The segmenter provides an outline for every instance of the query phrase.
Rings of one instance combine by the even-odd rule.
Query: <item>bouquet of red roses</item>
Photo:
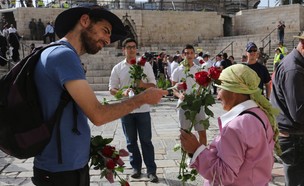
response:
[[[99,135],[91,138],[90,154],[90,158],[91,162],[90,166],[93,166],[93,169],[98,170],[100,170],[100,174],[101,178],[105,177],[110,183],[114,183],[114,177],[118,177],[120,182],[121,186],[129,186],[129,183],[125,180],[119,176],[117,172],[123,172],[124,170],[124,163],[120,157],[128,156],[129,154],[126,150],[122,149],[118,150],[117,151],[115,147],[109,145],[109,143],[111,143],[113,139],[111,138],[101,138],[103,137]]]
[[[144,72],[143,66],[144,67],[147,61],[147,60],[146,56],[142,55],[138,60],[134,59],[132,59],[130,60],[131,66],[129,71],[130,75],[130,77],[132,80],[130,87],[131,88],[133,89],[135,95],[139,93],[145,89],[139,87],[139,82],[143,79],[147,77],[147,76]]]
[[[191,132],[193,127],[197,123],[204,125],[204,129],[208,129],[210,124],[209,122],[209,118],[214,116],[213,112],[207,107],[214,105],[215,101],[211,93],[210,87],[213,82],[219,83],[218,77],[219,78],[221,71],[215,67],[211,67],[208,71],[208,72],[204,71],[196,72],[194,76],[185,74],[189,77],[193,77],[197,83],[198,87],[193,87],[193,91],[189,94],[185,94],[184,101],[178,106],[185,110],[185,115],[186,119],[191,121],[191,125],[187,132]],[[193,169],[192,170],[188,170],[186,162],[187,153],[179,145],[174,148],[175,152],[180,149],[182,152],[182,158],[180,164],[179,174],[178,178],[184,183],[189,180],[194,181],[197,174],[197,171]],[[206,119],[199,121],[195,121],[196,116],[200,111],[203,105],[205,114],[208,115]],[[177,85],[177,89],[180,90],[184,87],[188,88],[187,87],[185,81]]]
[[[135,93],[131,96],[138,94],[144,90],[144,89],[139,87],[139,84],[141,80],[147,77],[147,76],[144,72],[143,66],[144,67],[147,61],[147,57],[143,55],[138,60],[136,59],[135,58],[130,60],[130,62],[131,66],[129,71],[130,75],[130,77],[132,80],[130,85],[125,87],[123,87],[116,93],[115,97],[118,101],[119,100],[123,98],[123,95],[122,95],[125,90],[125,89],[132,88],[132,93]]]

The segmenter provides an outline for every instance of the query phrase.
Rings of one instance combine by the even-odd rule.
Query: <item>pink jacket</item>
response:
[[[220,131],[220,135],[213,140],[209,147],[201,146],[195,153],[191,161],[190,166],[197,169],[200,174],[205,178],[205,186],[211,185],[212,182],[214,185],[253,186],[262,186],[267,185],[271,179],[271,173],[274,161],[273,156],[274,143],[273,138],[273,134],[274,134],[269,121],[264,112],[258,107],[254,101],[250,100],[242,103],[236,106],[228,112],[219,118]],[[250,114],[239,115],[243,110],[248,110],[256,113],[263,121],[266,127],[266,131],[259,119]]]

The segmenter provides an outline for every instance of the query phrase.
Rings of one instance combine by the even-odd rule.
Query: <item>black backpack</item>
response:
[[[16,64],[11,70],[0,79],[0,149],[9,155],[22,159],[33,157],[39,154],[49,142],[54,128],[56,125],[57,129],[58,163],[62,163],[61,154],[61,149],[59,123],[62,114],[65,107],[72,99],[70,95],[64,90],[61,96],[61,100],[53,116],[50,121],[43,121],[42,111],[36,86],[34,79],[35,66],[39,60],[41,54],[46,48],[63,44],[55,43],[44,47],[38,47],[29,55]],[[77,124],[75,124],[75,112],[74,114],[74,128],[76,125],[76,132],[77,130]]]

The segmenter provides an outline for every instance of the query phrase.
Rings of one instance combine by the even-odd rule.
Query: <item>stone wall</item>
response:
[[[184,11],[186,12],[176,11],[122,10],[114,10],[112,11],[123,20],[127,20],[132,23],[132,26],[136,33],[140,46],[158,46],[162,45],[167,46],[173,46],[188,43],[197,43],[202,39],[210,39],[224,36],[224,18],[215,12]],[[304,7],[297,4],[287,5],[265,9],[258,9],[244,10],[239,12],[235,15],[230,16],[232,20],[232,26],[228,27],[232,29],[232,35],[247,35],[267,33],[275,29],[279,20],[285,21],[286,27],[286,32],[298,32],[304,29]],[[54,21],[57,15],[65,9],[58,8],[19,8],[13,9],[0,10],[0,14],[2,12],[13,11],[19,33],[28,39],[30,32],[28,28],[28,24],[32,18],[41,19],[45,24],[49,21]]]
[[[113,10],[113,12],[121,18],[127,15],[128,20],[135,23],[135,30],[138,36],[139,45],[145,46],[161,44],[172,45],[180,43],[189,43],[198,42],[198,38],[209,38],[223,36],[222,17],[215,12],[190,12],[168,11],[161,11],[123,10]],[[30,38],[30,33],[28,25],[32,18],[41,19],[45,24],[50,21],[54,21],[57,15],[65,9],[47,8],[18,8],[16,9],[12,9],[17,25],[18,32],[26,38]]]
[[[236,14],[234,18],[234,26],[233,24],[234,31],[234,35],[242,35],[255,34],[266,33],[270,32],[277,27],[278,21],[281,20],[285,22],[286,27],[284,32],[297,32],[304,29],[304,19],[303,21],[304,14],[304,7],[298,4],[294,4],[292,5],[287,5],[276,7],[264,9],[247,10],[241,11]]]

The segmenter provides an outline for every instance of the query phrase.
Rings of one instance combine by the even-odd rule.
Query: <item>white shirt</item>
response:
[[[9,34],[8,31],[8,29],[7,28],[3,29],[3,33],[2,31],[3,36],[7,38]]]
[[[208,61],[204,61],[203,65],[202,63],[202,69],[203,67],[204,71],[208,71],[210,67],[211,68],[213,66],[213,62],[209,59]]]
[[[170,77],[171,77],[175,69],[178,68],[179,64],[178,62],[174,61],[170,64],[171,68],[171,72]]]
[[[9,35],[11,33],[16,33],[17,32],[16,28],[10,27],[8,30]]]
[[[188,77],[186,78],[185,69],[186,68],[182,65],[179,66],[174,70],[173,74],[172,72],[171,80],[178,83],[181,82],[182,79],[186,79],[186,81],[187,87],[186,94],[190,94],[192,91],[192,89],[193,85],[197,84],[194,78]],[[198,65],[194,64],[190,69],[190,71],[188,73],[193,75],[194,76],[196,72],[198,72],[200,71],[200,67]],[[178,105],[183,101],[179,100],[178,100]]]
[[[213,65],[216,67],[220,67],[221,65],[221,61],[216,61]]]
[[[120,89],[124,87],[129,86],[131,85],[132,79],[130,78],[130,74],[129,72],[131,65],[125,61],[127,60],[125,59],[113,67],[109,81],[109,90],[114,89]],[[144,67],[144,73],[148,76],[144,79],[141,80],[145,83],[152,83],[156,85],[156,82],[152,67],[148,62],[146,62]],[[148,112],[150,111],[150,107],[148,104],[144,104],[139,108],[133,111],[132,113]]]

